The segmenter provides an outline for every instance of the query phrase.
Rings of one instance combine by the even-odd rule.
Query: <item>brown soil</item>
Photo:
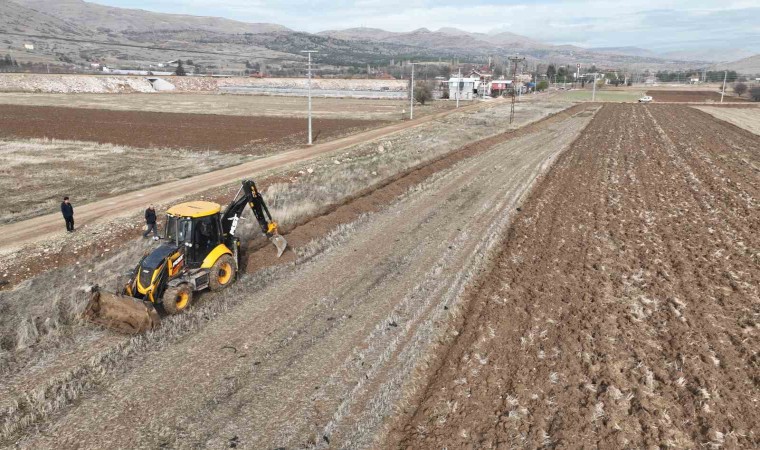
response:
[[[277,150],[272,146],[299,145],[306,141],[307,120],[300,118],[228,116],[211,114],[193,114],[100,110],[73,108],[4,105],[0,110],[0,137],[31,138],[89,141],[144,148],[185,148],[199,150],[231,151],[248,154],[263,154]],[[313,119],[314,142],[321,142],[327,139],[378,126],[386,122],[378,121],[339,119]]]
[[[659,102],[720,102],[721,98],[721,94],[719,92],[709,91],[689,91],[651,90],[646,92],[646,95],[652,96],[654,101]],[[748,100],[742,98],[726,95],[723,101],[726,102],[747,102]]]
[[[468,294],[468,308],[455,325],[457,337],[441,350],[411,404],[401,415],[388,446],[407,448],[536,448],[542,446],[565,448],[697,448],[701,447],[752,448],[760,447],[760,368],[759,361],[760,211],[756,202],[760,195],[760,138],[683,105],[605,105],[578,140],[566,151],[524,205],[489,270]]]

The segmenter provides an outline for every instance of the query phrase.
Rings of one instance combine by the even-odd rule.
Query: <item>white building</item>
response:
[[[449,88],[449,99],[452,100],[472,100],[476,94],[480,83],[479,78],[465,78],[451,77],[448,82]]]
[[[29,43],[25,43],[24,46],[25,49],[28,50],[34,50],[34,44]]]

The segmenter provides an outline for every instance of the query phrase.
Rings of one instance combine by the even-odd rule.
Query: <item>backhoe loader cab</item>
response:
[[[158,325],[158,315],[152,307],[161,304],[165,313],[174,314],[182,312],[192,303],[194,293],[206,289],[217,291],[226,288],[235,281],[239,263],[240,240],[235,233],[238,222],[247,205],[251,208],[261,230],[277,248],[277,256],[281,256],[287,245],[285,239],[279,235],[277,225],[272,219],[262,197],[251,180],[246,180],[233,200],[223,212],[220,204],[204,201],[194,201],[175,205],[167,210],[162,244],[143,257],[131,273],[120,292],[113,294],[95,289],[84,315],[92,321],[128,332],[140,332]]]

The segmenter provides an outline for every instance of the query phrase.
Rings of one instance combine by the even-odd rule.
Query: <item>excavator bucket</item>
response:
[[[272,243],[276,246],[277,250],[277,256],[278,258],[283,254],[287,247],[287,242],[284,237],[276,233],[269,238]]]
[[[83,316],[90,321],[110,329],[129,334],[137,334],[157,328],[160,323],[160,317],[152,304],[132,297],[101,291],[97,286],[93,286],[88,304]]]

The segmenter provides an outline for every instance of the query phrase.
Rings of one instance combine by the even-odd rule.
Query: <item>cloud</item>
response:
[[[636,0],[625,2],[612,2],[605,0],[581,1],[538,0],[532,3],[519,0],[473,0],[466,3],[448,0],[359,0],[355,2],[316,0],[285,0],[276,2],[263,0],[132,0],[91,0],[113,6],[134,7],[161,12],[219,16],[252,22],[273,22],[297,30],[313,32],[362,26],[385,29],[391,31],[408,31],[423,27],[430,29],[452,27],[475,32],[508,31],[555,44],[576,43],[592,47],[609,46],[637,46],[668,49],[675,43],[697,46],[710,42],[730,41],[731,45],[740,44],[753,51],[760,51],[760,11],[755,0],[719,1],[709,0]]]

